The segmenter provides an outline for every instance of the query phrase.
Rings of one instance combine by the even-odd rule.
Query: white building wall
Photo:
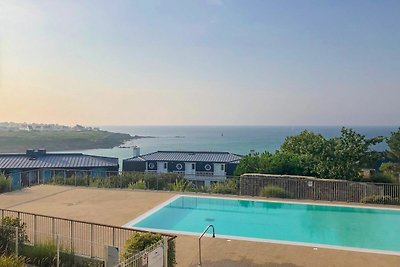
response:
[[[226,176],[226,172],[225,168],[226,168],[225,164],[221,163],[214,163],[214,175],[217,176]]]
[[[191,162],[186,162],[185,165],[185,174],[188,175],[195,175],[196,170],[196,164],[195,163]],[[195,167],[193,170],[192,168],[192,164],[195,164],[194,167]]]
[[[157,162],[157,172],[160,173],[166,173],[168,172],[168,168],[169,167],[165,168],[165,163],[169,164],[166,162]]]

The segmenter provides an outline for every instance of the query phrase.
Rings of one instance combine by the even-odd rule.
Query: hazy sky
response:
[[[35,122],[51,122],[68,124],[105,125],[153,125],[157,124],[192,125],[400,125],[400,1],[365,0],[355,1],[246,0],[242,1],[209,0],[155,1],[79,1],[13,1],[1,0],[0,5],[0,121]]]

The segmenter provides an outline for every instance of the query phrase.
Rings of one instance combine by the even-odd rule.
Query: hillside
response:
[[[106,131],[98,130],[72,131],[58,131],[47,130],[43,131],[0,131],[0,153],[10,153],[25,152],[26,149],[31,149],[44,148],[49,151],[78,150],[102,148],[111,148],[122,144],[126,141],[133,139],[142,138],[139,136],[132,136],[128,134],[116,133]]]

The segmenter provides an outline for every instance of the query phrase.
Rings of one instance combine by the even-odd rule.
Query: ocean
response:
[[[295,135],[306,129],[315,133],[319,133],[328,138],[340,135],[341,126],[296,126],[292,127],[288,126],[102,126],[101,129],[115,132],[128,133],[132,135],[153,136],[156,138],[146,138],[133,140],[126,144],[128,146],[136,145],[140,147],[142,154],[162,150],[170,150],[177,151],[181,150],[200,151],[226,151],[243,155],[247,154],[252,150],[259,152],[267,151],[272,152],[276,151],[284,141],[287,136]],[[76,151],[89,154],[114,157],[118,157],[120,160],[132,157],[132,148],[125,148],[116,147],[109,149],[96,149]],[[394,126],[382,127],[361,126],[354,127],[348,126],[357,132],[362,134],[369,138],[377,136],[390,136],[390,132],[397,131],[398,127]],[[376,146],[374,149],[382,151],[387,148],[387,144],[383,143]]]

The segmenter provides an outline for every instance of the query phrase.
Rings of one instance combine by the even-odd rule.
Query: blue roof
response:
[[[20,169],[43,168],[77,168],[100,167],[114,167],[118,166],[118,158],[106,157],[95,156],[78,153],[48,153],[35,157],[31,157],[26,154],[0,154],[0,169]]]
[[[204,162],[227,163],[238,163],[243,156],[227,152],[217,152],[195,151],[158,151],[124,160],[127,161],[171,161],[194,162]]]

